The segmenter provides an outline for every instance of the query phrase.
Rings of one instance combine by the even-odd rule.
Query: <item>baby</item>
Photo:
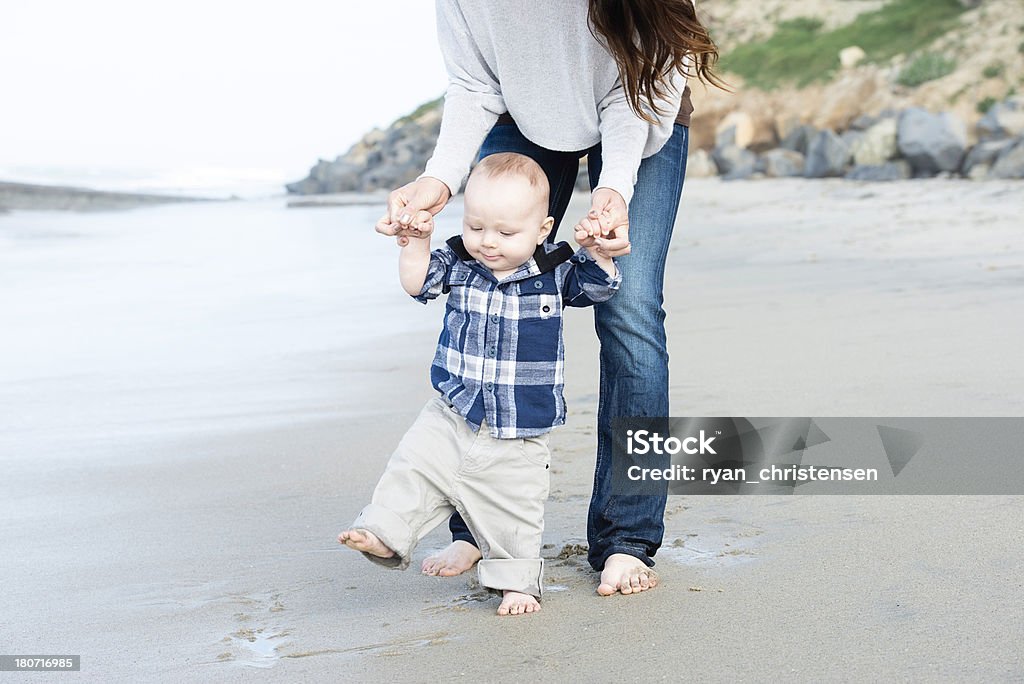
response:
[[[501,153],[485,157],[475,168],[465,189],[463,235],[449,239],[445,247],[430,252],[431,217],[427,211],[415,216],[413,237],[400,237],[399,275],[404,289],[421,303],[448,294],[443,326],[431,370],[431,382],[439,394],[427,403],[392,455],[368,505],[338,540],[381,565],[405,569],[418,540],[458,510],[480,547],[479,578],[481,585],[503,593],[498,615],[528,614],[540,610],[543,562],[540,556],[544,504],[549,490],[548,432],[564,423],[562,306],[585,306],[608,300],[621,281],[614,261],[598,252],[598,232],[577,226],[576,239],[582,247],[575,254],[568,244],[546,242],[555,220],[547,215],[550,187],[538,163],[523,154]]]

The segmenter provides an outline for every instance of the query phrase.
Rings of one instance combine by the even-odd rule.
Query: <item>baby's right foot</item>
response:
[[[498,615],[516,615],[537,612],[541,609],[540,604],[534,596],[513,591],[505,590],[503,593],[503,599],[497,611]]]
[[[423,574],[434,576],[449,577],[456,576],[471,569],[475,563],[481,559],[481,554],[478,548],[465,541],[456,540],[438,554],[428,556],[423,562],[421,568]]]
[[[382,558],[389,558],[394,556],[394,552],[389,548],[375,535],[369,531],[358,529],[350,529],[340,533],[338,537],[339,542],[353,549],[375,556]]]

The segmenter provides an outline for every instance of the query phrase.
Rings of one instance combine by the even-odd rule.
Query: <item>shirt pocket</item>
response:
[[[559,317],[562,309],[561,297],[553,278],[536,277],[519,283],[519,319],[538,319],[542,320]]]
[[[448,303],[451,309],[466,314],[473,313],[478,306],[481,296],[476,280],[479,276],[471,272],[463,271],[457,271],[452,273],[449,279],[449,296]]]

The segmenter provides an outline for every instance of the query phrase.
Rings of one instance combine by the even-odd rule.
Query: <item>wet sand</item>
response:
[[[581,549],[592,477],[598,346],[587,310],[567,312],[569,423],[552,436],[554,461],[545,542],[547,592],[540,614],[504,619],[469,575],[448,580],[383,570],[337,545],[335,537],[367,500],[390,450],[431,393],[426,377],[436,332],[405,334],[338,360],[337,415],[299,415],[288,425],[127,445],[132,458],[49,461],[45,472],[28,461],[12,461],[5,479],[2,524],[5,646],[12,653],[81,653],[83,681],[321,681],[406,681],[519,678],[543,681],[690,678],[714,681],[789,676],[803,681],[884,679],[1017,679],[1024,675],[1019,604],[1024,497],[671,497],[665,547],[656,559],[663,586],[639,596],[602,598]],[[723,183],[712,179],[688,184],[666,277],[674,415],[825,415],[1024,416],[1024,316],[1024,243],[1016,220],[1024,211],[1019,184],[932,181],[879,185],[793,181]],[[447,541],[443,529],[424,540],[414,563]],[[583,211],[577,199],[568,216]]]

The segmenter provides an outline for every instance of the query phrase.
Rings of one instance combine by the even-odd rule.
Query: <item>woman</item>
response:
[[[650,568],[662,540],[666,496],[614,496],[611,491],[612,419],[618,416],[668,416],[668,364],[662,293],[665,262],[682,188],[687,155],[689,103],[686,74],[719,85],[711,69],[719,54],[689,0],[533,0],[512,2],[488,0],[437,0],[438,36],[450,78],[440,133],[433,155],[419,179],[390,193],[387,212],[377,225],[378,232],[403,237],[414,232],[410,222],[418,209],[437,214],[462,184],[477,153],[518,152],[533,157],[545,171],[551,187],[551,213],[558,226],[570,200],[581,156],[587,155],[593,206],[580,223],[602,230],[601,250],[618,258],[623,280],[619,294],[595,308],[601,368],[596,474],[588,520],[589,562],[601,575],[598,594],[635,593],[654,587],[658,579]],[[453,545],[423,563],[426,574],[452,576],[468,570],[481,556],[462,519],[452,516]]]

